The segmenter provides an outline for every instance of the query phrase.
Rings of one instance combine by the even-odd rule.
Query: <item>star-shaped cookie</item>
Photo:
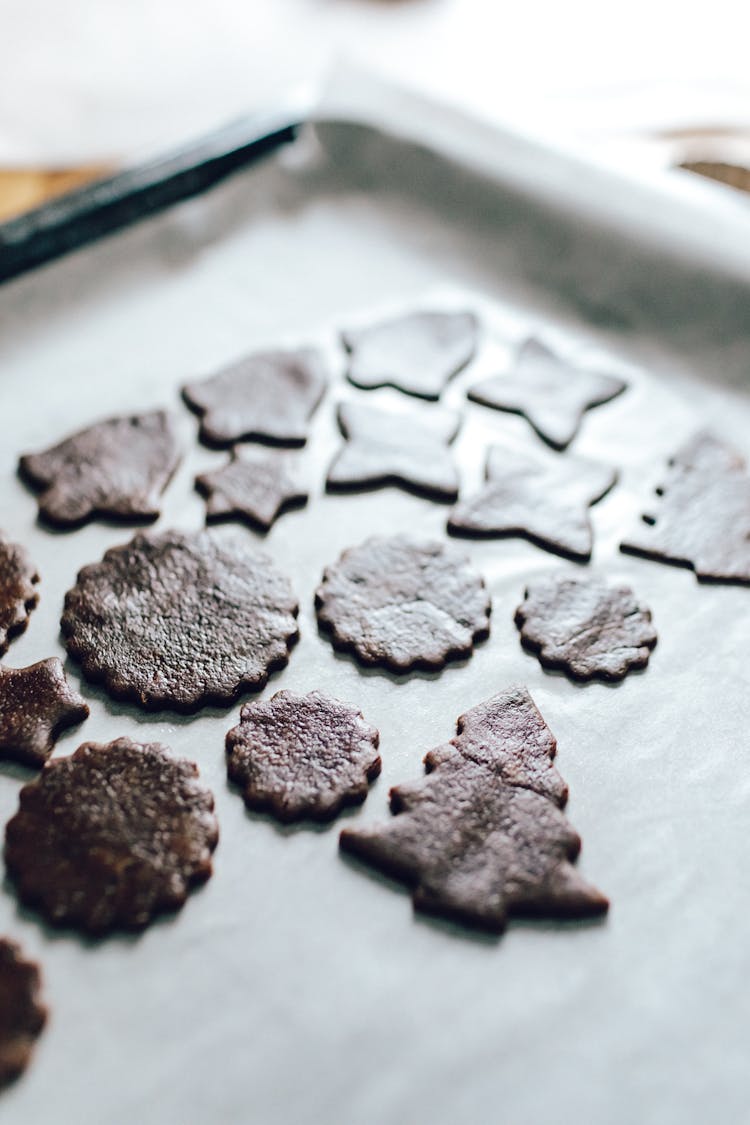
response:
[[[520,453],[495,444],[489,450],[486,468],[486,483],[476,495],[459,501],[449,514],[448,531],[453,534],[474,537],[523,537],[542,548],[583,563],[591,558],[593,543],[593,532],[588,509],[602,498],[615,484],[618,474],[612,467],[574,456],[558,457],[539,451]]]
[[[195,482],[196,488],[206,499],[206,517],[209,522],[237,517],[262,530],[268,530],[283,511],[306,504],[308,493],[297,478],[293,454],[276,450],[254,448],[241,453],[238,449],[234,450],[229,461],[217,470],[199,475]]]
[[[40,767],[44,765],[62,731],[84,720],[90,713],[84,698],[69,688],[61,661],[57,658],[50,658],[24,668],[14,669],[0,666],[0,758],[13,759],[29,766]]]
[[[347,441],[331,463],[326,484],[328,492],[381,487],[392,484],[436,500],[452,501],[458,497],[458,474],[448,447],[459,430],[460,420],[458,413],[437,408],[426,408],[418,413],[414,411],[398,412],[370,406],[357,402],[340,403],[338,410],[339,425]]]
[[[225,447],[242,440],[256,440],[278,445],[301,446],[307,441],[309,422],[324,394],[328,379],[322,355],[314,349],[256,352],[225,368],[213,376],[184,386],[182,394],[189,407],[201,416],[200,437],[207,445]]]
[[[578,433],[585,411],[608,402],[625,390],[627,383],[621,378],[576,367],[564,360],[538,340],[531,338],[523,343],[518,352],[513,370],[509,374],[495,375],[472,386],[467,393],[472,401],[503,411],[523,415],[543,440],[556,449],[564,450]]]
[[[465,312],[422,311],[395,317],[358,330],[343,331],[341,339],[350,356],[347,378],[356,386],[367,390],[390,386],[417,397],[437,400],[450,379],[465,367],[473,357],[477,345],[478,323],[473,313]]]

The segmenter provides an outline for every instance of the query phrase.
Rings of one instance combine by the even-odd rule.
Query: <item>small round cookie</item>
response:
[[[536,655],[544,668],[565,671],[572,679],[620,681],[631,671],[645,668],[657,641],[650,611],[637,600],[632,590],[626,586],[610,586],[598,577],[580,578],[559,574],[542,578],[529,585],[515,615],[523,646]]]
[[[21,790],[19,810],[7,825],[5,854],[8,872],[23,903],[38,910],[52,924],[69,926],[97,935],[116,929],[142,929],[156,914],[181,908],[191,887],[208,879],[212,872],[211,854],[219,839],[212,794],[198,783],[198,768],[191,762],[174,758],[161,743],[141,744],[122,737],[108,744],[85,743],[71,756],[49,760],[39,777]]]
[[[491,600],[483,579],[467,557],[450,545],[439,541],[422,541],[402,535],[390,537],[374,537],[342,553],[337,563],[326,569],[315,596],[319,627],[330,634],[335,647],[352,652],[364,665],[379,665],[399,673],[420,669],[441,670],[449,660],[471,656],[475,642],[488,637]]]
[[[227,733],[226,744],[228,777],[240,787],[248,808],[269,812],[283,822],[305,817],[326,820],[334,818],[345,805],[361,803],[367,796],[369,783],[380,774],[379,732],[365,722],[360,710],[317,691],[303,695],[281,690],[268,701],[247,703],[242,709],[240,724]]]

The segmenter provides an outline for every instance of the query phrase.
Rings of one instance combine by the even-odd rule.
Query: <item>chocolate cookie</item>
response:
[[[393,818],[388,824],[345,829],[340,836],[340,847],[411,887],[415,909],[498,933],[502,932],[509,916],[539,915],[572,919],[600,914],[608,909],[608,900],[581,877],[573,865],[582,843],[562,812],[568,793],[552,764],[557,745],[525,688],[506,690],[459,719],[457,737],[427,754],[424,761],[428,776],[414,783],[394,787],[389,794]]]
[[[151,536],[137,534],[129,543],[108,550],[101,561],[81,569],[76,585],[66,595],[61,627],[69,654],[81,663],[87,679],[102,683],[113,697],[132,700],[146,706],[191,710],[209,703],[221,705],[232,702],[241,692],[263,688],[270,672],[286,665],[290,648],[298,634],[296,619],[298,607],[289,583],[267,556],[251,549],[239,539],[216,539],[211,532],[185,533],[174,531]]]
[[[46,1022],[47,1012],[41,1001],[41,974],[37,964],[24,960],[19,945],[0,937],[0,1089],[17,1078],[28,1066],[36,1041]]]
[[[694,569],[699,581],[720,583],[750,584],[750,477],[745,470],[744,459],[712,435],[701,433],[680,449],[671,460],[663,483],[657,490],[653,513],[643,514],[641,522],[619,546],[623,552]]]
[[[475,353],[478,335],[478,321],[472,313],[416,312],[383,321],[363,329],[342,332],[342,341],[350,356],[347,376],[353,384],[366,390],[389,386],[418,397],[437,400],[450,379],[467,365]]]
[[[619,378],[578,368],[562,359],[535,338],[526,341],[518,351],[513,371],[507,374],[493,376],[476,384],[467,391],[469,399],[486,406],[524,416],[543,440],[556,449],[563,450],[568,446],[578,432],[585,412],[593,407],[606,403],[624,391],[628,383]]]
[[[650,610],[638,602],[632,590],[625,586],[610,587],[602,579],[590,577],[583,579],[561,575],[550,575],[527,586],[523,601],[516,610],[515,619],[524,647],[538,656],[543,667],[562,670],[576,680],[620,681],[632,670],[645,668],[657,641]]]
[[[25,668],[15,669],[0,666],[0,758],[13,759],[32,766],[42,767],[60,735],[67,728],[83,721],[90,713],[84,698],[69,688],[61,661],[57,658],[50,658]]]
[[[354,402],[339,404],[338,418],[341,429],[347,441],[332,463],[327,478],[327,491],[338,491],[395,485],[436,500],[454,501],[458,495],[458,475],[449,448],[459,429],[460,419],[457,413],[436,408],[420,412],[396,412]]]
[[[219,839],[212,794],[198,783],[198,769],[193,763],[172,757],[165,746],[157,743],[141,744],[122,737],[107,744],[85,743],[71,756],[49,760],[37,779],[21,789],[19,810],[7,825],[5,854],[8,871],[22,901],[37,910],[52,924],[72,926],[96,935],[115,929],[141,929],[158,913],[181,908],[191,887],[208,879],[212,872],[211,855]]]
[[[450,512],[447,527],[451,534],[472,537],[522,537],[540,547],[576,561],[589,561],[593,547],[593,532],[588,510],[612,488],[617,479],[617,472],[609,466],[572,456],[560,457],[538,451],[519,453],[494,444],[489,450],[486,468],[487,482],[475,496],[461,500]]]
[[[335,647],[350,651],[365,665],[379,664],[400,674],[418,668],[435,670],[444,667],[449,660],[470,656],[475,642],[488,637],[491,601],[483,580],[467,558],[448,545],[435,541],[418,541],[403,535],[385,538],[374,537],[343,553],[336,564],[327,568],[315,596],[320,628],[330,633]]]
[[[323,397],[328,379],[322,356],[315,350],[304,349],[295,351],[271,351],[254,353],[207,379],[183,387],[183,396],[187,404],[201,416],[200,439],[212,446],[227,446],[242,440],[254,440],[299,447],[307,441],[309,421]]]
[[[378,752],[379,732],[365,722],[360,711],[320,692],[298,695],[289,691],[280,691],[268,701],[248,703],[242,709],[241,722],[228,733],[226,741],[228,777],[241,788],[247,807],[270,812],[281,821],[290,821],[304,817],[327,820],[336,816],[345,805],[360,803],[367,797],[369,783],[380,773],[381,761]]]
[[[309,497],[297,476],[293,455],[275,450],[252,449],[242,453],[235,449],[229,462],[217,470],[197,476],[195,488],[206,497],[206,513],[208,522],[238,517],[257,528],[267,531],[284,511],[304,505]]]
[[[153,521],[160,515],[160,499],[180,460],[180,452],[171,417],[164,410],[150,413],[112,418],[95,424],[41,453],[21,456],[18,471],[35,487],[42,490],[38,500],[40,516],[55,526],[69,528],[79,526],[93,516],[104,516],[126,521]]]
[[[36,567],[31,562],[25,549],[9,540],[0,531],[0,656],[6,651],[12,638],[26,629],[30,613],[36,605],[39,597],[36,587],[40,580]]]

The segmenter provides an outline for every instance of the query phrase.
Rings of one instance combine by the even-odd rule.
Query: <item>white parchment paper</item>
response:
[[[61,739],[57,753],[120,735],[161,740],[196,762],[215,795],[222,833],[212,880],[179,913],[143,933],[92,943],[48,929],[18,905],[7,883],[0,893],[0,928],[42,962],[51,1017],[27,1076],[0,1099],[0,1120],[34,1125],[55,1121],[91,1125],[215,1123],[398,1125],[500,1122],[690,1123],[746,1120],[750,918],[746,852],[750,806],[748,654],[750,591],[697,585],[692,573],[621,556],[617,542],[644,506],[665,457],[699,424],[711,423],[746,449],[750,411],[745,380],[750,354],[746,282],[738,268],[711,271],[691,248],[695,213],[675,205],[674,231],[683,223],[684,255],[629,234],[629,256],[605,222],[593,227],[550,208],[543,223],[526,195],[511,196],[491,168],[480,174],[381,132],[333,125],[214,193],[0,290],[0,525],[28,546],[42,573],[41,603],[5,660],[15,667],[62,651],[57,629],[62,599],[79,568],[131,533],[96,523],[72,534],[52,534],[35,524],[35,501],[15,476],[16,459],[105,414],[169,404],[178,414],[187,457],[167,493],[160,527],[199,528],[204,514],[192,477],[224,458],[195,444],[196,421],[178,402],[179,385],[256,346],[312,341],[327,349],[335,376],[302,455],[313,492],[308,509],[282,517],[263,544],[292,578],[300,600],[301,643],[266,690],[319,688],[356,703],[381,731],[383,770],[364,807],[327,828],[278,828],[269,818],[248,814],[224,778],[223,739],[240,708],[182,718],[114,703],[68,668],[91,704],[91,719]],[[618,464],[622,482],[594,511],[597,569],[629,580],[654,613],[660,641],[647,671],[617,686],[575,686],[521,651],[512,617],[528,577],[567,564],[519,540],[465,544],[493,592],[492,636],[468,662],[436,674],[397,678],[361,669],[317,634],[312,600],[323,566],[373,532],[442,535],[447,509],[390,489],[361,496],[323,496],[325,470],[338,441],[333,404],[360,393],[344,384],[334,330],[387,310],[435,303],[476,308],[486,326],[478,359],[448,390],[444,401],[465,413],[456,449],[465,490],[478,486],[487,442],[536,443],[525,421],[466,403],[466,384],[508,363],[512,344],[533,327],[582,360],[629,372],[630,390],[586,419],[574,451]],[[612,898],[610,917],[592,925],[513,924],[499,942],[415,917],[402,889],[338,857],[337,834],[343,822],[386,818],[388,785],[420,776],[423,753],[452,736],[457,715],[512,682],[526,683],[559,742],[558,767],[571,787],[570,818],[583,837],[582,871]],[[1,764],[0,822],[12,816],[27,770]],[[715,222],[718,262],[732,257],[728,223]],[[370,399],[412,405],[395,392],[375,392]],[[478,157],[501,160],[484,135]],[[472,134],[453,124],[457,149]]]

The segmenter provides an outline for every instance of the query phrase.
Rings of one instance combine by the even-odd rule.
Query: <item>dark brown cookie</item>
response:
[[[40,580],[36,567],[32,563],[25,549],[9,540],[0,531],[0,656],[6,651],[12,638],[25,630],[30,613],[37,604],[39,596],[36,587]]]
[[[576,561],[589,561],[593,546],[593,532],[588,509],[605,496],[617,480],[617,473],[611,467],[573,456],[559,457],[539,451],[520,453],[495,445],[489,449],[486,470],[487,482],[476,495],[462,500],[450,511],[447,527],[451,534],[472,537],[522,537],[543,548]]]
[[[556,449],[564,450],[578,433],[585,411],[608,402],[626,389],[627,383],[620,378],[575,367],[558,356],[539,341],[533,338],[526,341],[518,351],[513,372],[492,376],[471,387],[467,393],[470,399],[485,406],[524,416],[543,440]]]
[[[750,477],[745,470],[745,459],[718,439],[704,432],[699,434],[679,450],[671,460],[662,485],[657,488],[653,513],[644,513],[640,523],[619,545],[623,552],[694,569],[699,581],[721,583],[750,584]]]
[[[112,418],[95,424],[41,453],[23,455],[19,462],[20,474],[36,488],[42,490],[38,499],[40,516],[55,526],[69,528],[79,526],[91,517],[102,516],[127,521],[147,521],[156,519],[160,513],[160,499],[180,460],[179,446],[170,416],[164,410],[150,413]]]
[[[228,704],[242,692],[263,688],[270,672],[286,665],[290,648],[297,637],[297,603],[288,581],[267,556],[249,548],[238,538],[218,540],[210,531],[191,534],[174,531],[151,536],[138,534],[128,543],[108,550],[101,561],[81,569],[76,585],[67,593],[61,627],[69,654],[81,663],[88,680],[102,682],[111,695],[147,706],[191,710],[209,703]]]
[[[483,580],[467,558],[448,545],[437,541],[418,541],[403,535],[385,538],[374,537],[343,553],[336,564],[327,568],[315,596],[320,627],[331,634],[334,646],[351,652],[365,665],[381,665],[400,674],[416,669],[441,669],[449,660],[471,656],[475,642],[488,637],[491,600]]]
[[[254,440],[299,447],[307,441],[309,421],[323,397],[328,379],[322,356],[316,350],[303,349],[295,351],[271,351],[254,353],[208,378],[183,387],[183,396],[187,404],[201,416],[200,440],[212,446],[227,446],[242,440]]]
[[[340,834],[340,847],[411,887],[415,909],[499,933],[503,931],[509,916],[538,915],[576,919],[606,912],[608,900],[581,877],[573,865],[582,842],[562,812],[568,792],[552,764],[557,744],[525,689],[509,689],[459,718],[457,738],[425,755],[427,777],[414,783],[394,787],[389,794],[393,819],[385,825],[346,829]]]
[[[193,763],[172,757],[166,747],[157,743],[141,744],[122,737],[108,744],[85,743],[71,756],[49,760],[37,779],[21,789],[19,810],[7,825],[5,854],[8,871],[22,902],[38,910],[52,924],[70,926],[98,935],[114,929],[144,928],[156,914],[181,908],[191,887],[208,879],[212,871],[211,855],[219,838],[212,794],[198,783],[198,769]]]
[[[247,807],[270,812],[284,822],[306,817],[327,821],[336,816],[345,805],[360,803],[367,797],[369,784],[380,773],[381,761],[378,752],[379,732],[364,721],[361,711],[320,692],[298,695],[289,691],[280,691],[268,701],[248,703],[242,708],[240,724],[228,733],[226,741],[228,777],[241,788]]]
[[[389,386],[418,397],[437,400],[450,379],[467,365],[475,353],[478,335],[478,321],[472,313],[416,312],[386,320],[362,329],[342,332],[342,341],[350,356],[347,376],[353,384],[365,390]]]
[[[293,454],[276,450],[252,448],[244,452],[234,449],[230,461],[217,470],[197,476],[195,488],[206,497],[206,513],[208,522],[238,517],[253,526],[267,531],[284,511],[304,505],[309,497],[297,476]]]
[[[421,412],[399,412],[377,408],[357,402],[346,402],[339,405],[338,418],[341,429],[347,441],[332,463],[327,478],[327,490],[338,491],[395,485],[436,500],[452,501],[458,497],[459,478],[449,448],[459,429],[460,419],[456,413],[435,408]]]
[[[645,668],[657,641],[650,610],[638,602],[632,590],[625,586],[611,587],[597,577],[578,578],[562,575],[552,575],[535,581],[526,588],[524,600],[516,610],[515,619],[524,647],[536,655],[544,668],[564,671],[576,680],[620,681],[632,670]]]
[[[36,1041],[46,1022],[47,1012],[41,1001],[41,974],[37,964],[24,960],[19,945],[0,937],[0,1089],[17,1078],[28,1066]]]
[[[0,666],[0,758],[13,759],[31,766],[42,767],[61,733],[67,728],[83,721],[90,713],[84,698],[69,688],[61,661],[57,658],[50,658],[25,668],[15,669]]]

